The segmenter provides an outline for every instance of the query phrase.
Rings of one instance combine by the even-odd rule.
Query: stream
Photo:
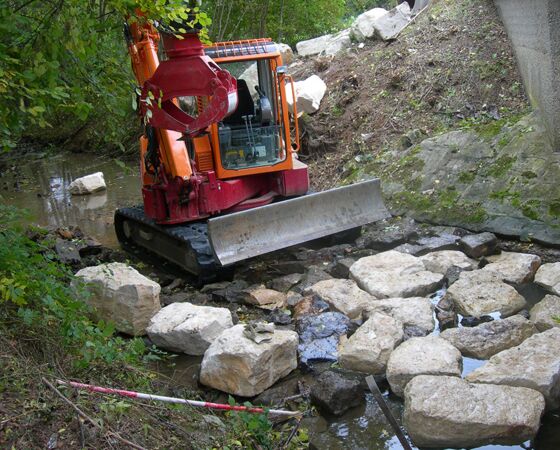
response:
[[[23,164],[12,170],[13,164],[8,164],[8,170],[0,176],[0,200],[4,203],[27,209],[30,213],[29,222],[52,227],[78,225],[85,234],[92,236],[106,246],[116,248],[118,244],[113,227],[113,214],[117,207],[133,205],[141,202],[140,181],[137,165],[132,163],[125,166],[114,161],[84,154],[71,154],[47,157]],[[372,395],[367,394],[365,404],[351,410],[340,417],[313,417],[304,419],[304,425],[308,428],[312,447],[319,449],[385,449],[396,450],[402,448],[383,416]],[[553,450],[560,449],[560,412],[547,413],[535,441],[516,446],[487,445],[478,449],[520,449]],[[197,371],[201,358],[182,355],[173,359],[171,363],[159,363],[155,368],[164,375],[169,376],[179,384],[194,391],[201,390],[197,385]],[[87,196],[71,196],[66,189],[72,179],[98,171],[104,172],[107,189],[104,193]],[[384,396],[395,416],[399,422],[403,406],[401,400],[385,391]],[[542,297],[542,293],[530,286],[522,293],[531,304]],[[463,376],[481,365],[485,362],[465,357]]]

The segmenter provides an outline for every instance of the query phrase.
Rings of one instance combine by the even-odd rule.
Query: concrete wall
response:
[[[548,131],[549,137],[556,150],[560,152],[560,0],[494,0],[512,43],[527,93],[533,107],[539,111]]]

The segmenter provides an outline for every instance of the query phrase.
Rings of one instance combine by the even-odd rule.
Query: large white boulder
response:
[[[351,30],[347,29],[333,35],[329,41],[328,41],[324,51],[325,55],[329,56],[333,56],[345,49],[351,46],[351,40],[350,31]]]
[[[441,338],[445,339],[459,349],[464,356],[480,359],[487,359],[500,352],[518,345],[538,331],[534,324],[521,315],[515,315],[509,318],[483,323],[474,327],[463,327],[446,329],[440,334]]]
[[[543,299],[534,306],[530,311],[530,316],[531,320],[539,331],[544,331],[551,328],[560,327],[560,297],[552,295],[546,295]]]
[[[450,268],[457,267],[462,270],[473,270],[477,267],[478,263],[467,256],[463,252],[454,250],[443,250],[439,251],[436,251],[420,257],[426,269],[431,272],[441,273],[445,275]]]
[[[490,264],[486,265],[482,270],[493,272],[501,276],[504,281],[516,284],[523,284],[533,281],[536,272],[541,264],[541,259],[537,255],[511,252],[503,252],[500,254],[486,257]]]
[[[313,75],[305,80],[296,82],[293,84],[296,97],[296,106],[298,114],[304,113],[311,114],[315,112],[319,109],[321,101],[325,94],[327,87],[321,78],[316,75]],[[293,104],[294,102],[292,92],[291,85],[287,85],[286,90],[287,100],[290,112],[293,112]]]
[[[376,20],[387,14],[387,10],[383,8],[374,8],[359,15],[354,21],[351,26],[351,34],[355,40],[361,42],[368,38],[372,38],[375,33],[375,29],[374,25]]]
[[[150,321],[147,331],[149,337],[158,347],[175,352],[181,352],[191,355],[202,355],[210,345],[224,330],[233,326],[231,312],[226,308],[220,308],[194,305],[186,302],[173,303],[160,310]]]
[[[350,268],[350,277],[357,282],[358,286],[378,298],[416,297],[428,295],[436,290],[441,284],[444,277],[440,274],[427,271],[421,259],[414,256],[396,251],[392,250],[359,259]]]
[[[75,276],[85,282],[90,295],[84,300],[94,308],[97,316],[106,321],[113,321],[117,330],[133,336],[144,335],[151,318],[161,309],[159,295],[161,290],[160,285],[141,274],[133,268],[122,263],[114,263],[88,267],[77,272]]]
[[[375,29],[375,35],[383,40],[390,40],[395,38],[410,22],[412,18],[410,7],[407,2],[403,2],[385,14],[374,21],[373,26]]]
[[[479,270],[468,272],[462,272],[456,282],[449,287],[446,296],[452,300],[455,306],[456,311],[462,315],[478,317],[491,313],[498,312],[503,316],[509,316],[515,314],[526,306],[526,301],[513,287],[507,284],[502,281],[502,276],[490,271]]]
[[[373,374],[381,374],[385,372],[388,359],[393,349],[401,343],[404,337],[402,323],[385,314],[378,313],[374,313],[354,334],[339,346],[339,354],[338,361],[341,367],[351,370]]]
[[[462,370],[462,357],[460,351],[447,341],[437,336],[432,335],[424,337],[414,337],[404,342],[395,349],[391,354],[388,361],[386,375],[392,391],[399,397],[403,397],[405,386],[417,375],[446,375],[460,377]]]
[[[468,375],[466,379],[471,382],[526,387],[537,390],[544,395],[548,409],[554,409],[560,407],[560,328],[553,328],[544,332],[533,335],[518,346],[501,352],[491,357],[488,362]]]
[[[238,78],[244,80],[247,84],[250,93],[253,98],[257,98],[257,93],[254,87],[259,85],[258,72],[257,62],[254,62],[249,65],[241,74]]]
[[[278,43],[277,46],[282,58],[282,63],[285,65],[289,65],[293,62],[294,56],[294,54],[292,49],[288,44],[282,43]]]
[[[537,271],[534,279],[535,283],[542,287],[549,292],[555,295],[560,295],[560,262],[551,263],[543,264]]]
[[[522,443],[534,437],[538,431],[545,404],[543,396],[535,390],[522,387],[471,384],[457,377],[422,375],[416,377],[409,382],[405,390],[405,406],[403,416],[404,425],[413,442],[419,447],[470,448],[490,444],[513,445]]]
[[[258,395],[297,367],[297,354],[298,336],[296,332],[284,330],[275,330],[269,341],[264,341],[258,344],[244,335],[244,325],[240,324],[224,331],[210,346],[205,353],[201,365],[200,382],[205,385],[235,395],[247,397]]]
[[[103,173],[101,172],[97,172],[92,174],[78,178],[71,182],[68,188],[69,192],[73,195],[85,195],[94,193],[100,191],[105,190],[106,186]]]
[[[346,315],[351,319],[361,318],[363,310],[375,302],[376,298],[359,288],[355,282],[351,280],[333,279],[320,281],[304,291],[304,295],[317,295],[329,305],[332,310],[340,312]]]
[[[317,55],[325,51],[329,42],[332,38],[332,35],[325,35],[315,38],[298,42],[296,45],[296,49],[297,53],[301,56],[308,56]]]
[[[392,298],[379,300],[369,303],[363,313],[364,318],[369,318],[372,313],[379,312],[386,314],[401,322],[405,328],[410,327],[416,328],[426,335],[432,332],[435,326],[435,322],[433,314],[434,308],[429,298],[420,297],[413,297],[409,298]]]

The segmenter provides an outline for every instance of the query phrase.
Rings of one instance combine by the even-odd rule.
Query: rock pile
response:
[[[240,268],[233,281],[212,283],[179,303],[172,303],[159,311],[159,286],[124,265],[91,267],[77,274],[93,284],[93,303],[111,319],[120,318],[119,330],[139,335],[146,330],[154,343],[169,350],[202,356],[200,383],[237,396],[268,398],[272,386],[299,366],[302,371],[313,370],[309,398],[320,410],[336,416],[364,401],[362,380],[366,373],[386,378],[393,394],[404,398],[404,422],[415,445],[431,447],[473,447],[490,443],[518,444],[536,435],[542,413],[560,406],[560,322],[560,298],[550,293],[526,311],[527,302],[517,289],[523,291],[533,280],[553,294],[560,283],[560,264],[541,264],[540,257],[531,254],[500,251],[492,234],[471,235],[463,230],[444,227],[422,229],[405,220],[392,224],[383,223],[370,227],[356,242],[356,246],[336,246],[316,251],[308,249],[286,250],[281,260],[264,260]],[[482,360],[474,371],[463,374],[465,357]],[[175,280],[165,288],[169,299],[183,284]],[[422,257],[404,252],[415,247]],[[247,322],[256,316],[266,323]],[[289,376],[293,387],[297,372]],[[334,362],[339,368],[324,370]],[[140,316],[129,317],[132,310]]]

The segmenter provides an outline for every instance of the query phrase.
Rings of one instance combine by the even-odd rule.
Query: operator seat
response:
[[[238,105],[235,111],[229,116],[225,118],[222,122],[228,125],[240,125],[244,124],[243,116],[247,116],[250,115],[255,116],[255,105],[248,87],[247,82],[243,79],[237,79]]]

